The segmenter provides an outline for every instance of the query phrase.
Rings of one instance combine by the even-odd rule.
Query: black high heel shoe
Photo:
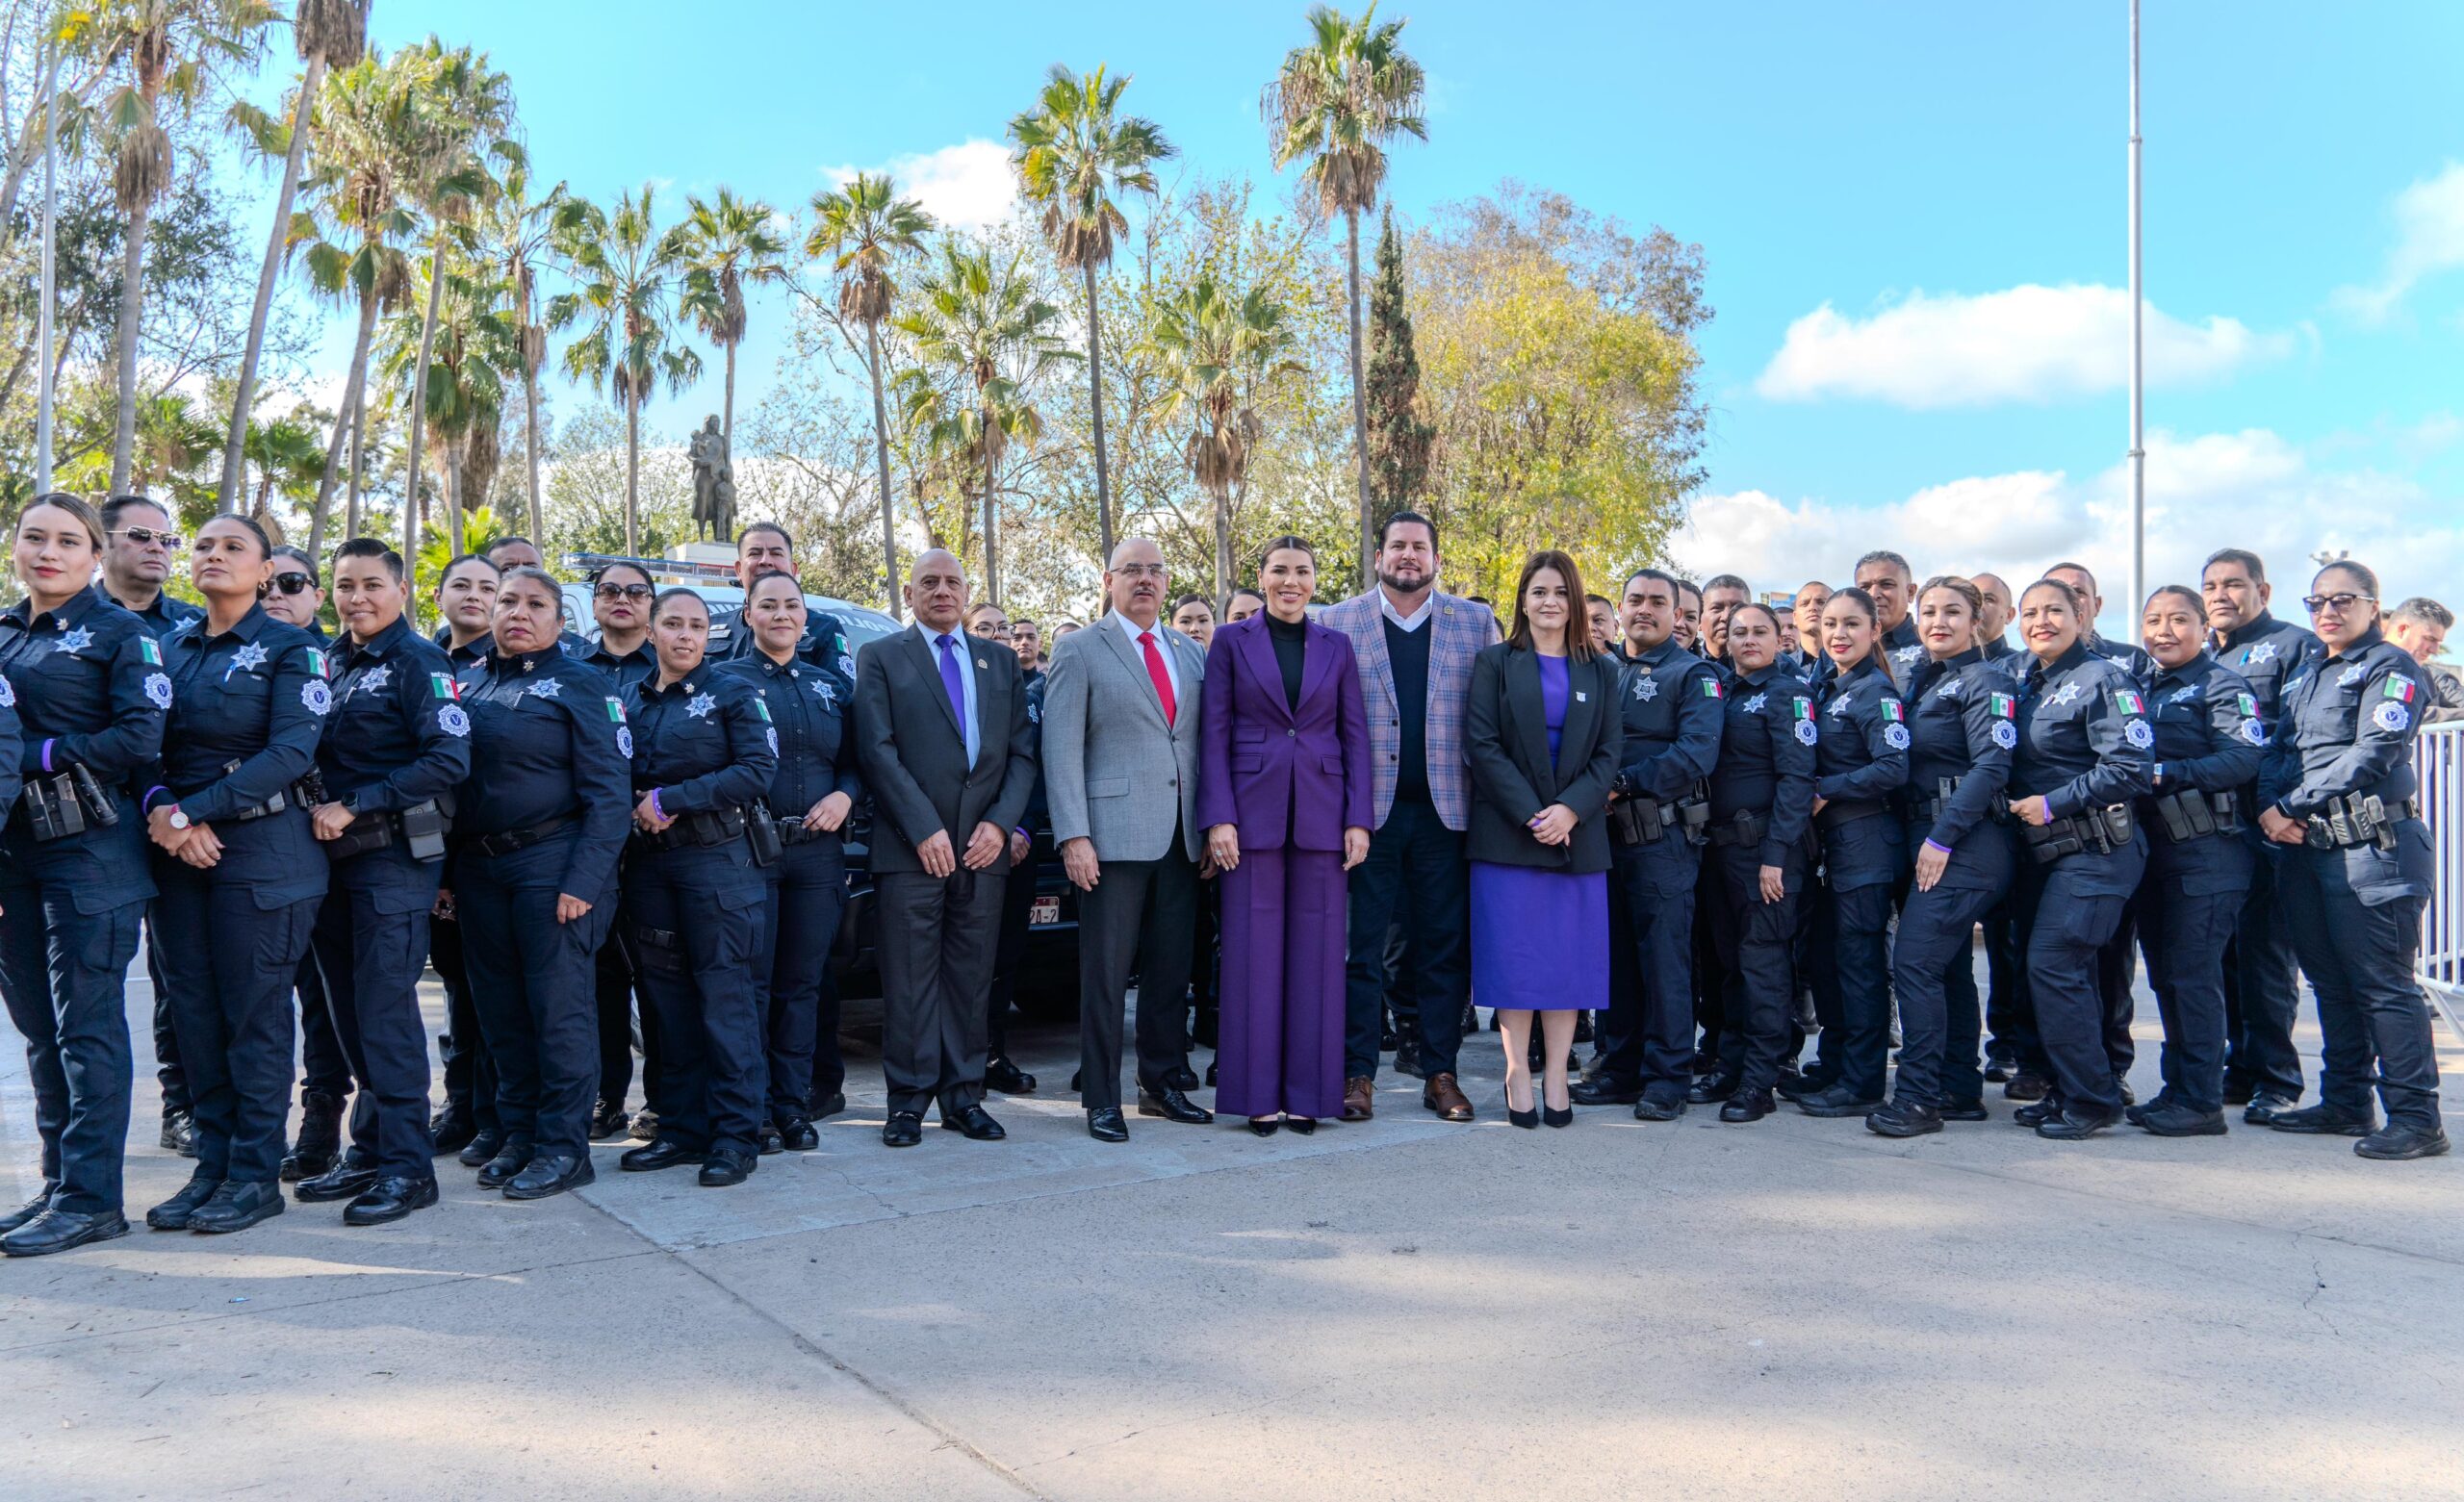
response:
[[[1282,1125],[1287,1129],[1298,1134],[1308,1135],[1314,1133],[1318,1124],[1317,1118],[1286,1114],[1282,1119]]]
[[[1571,1107],[1562,1109],[1542,1107],[1542,1119],[1547,1126],[1553,1129],[1562,1128],[1571,1125],[1575,1118],[1575,1113]]]
[[[1274,1135],[1282,1124],[1278,1118],[1268,1117],[1248,1120],[1247,1126],[1254,1134],[1262,1138]]]

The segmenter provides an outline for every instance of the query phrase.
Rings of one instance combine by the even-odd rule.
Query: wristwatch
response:
[[[175,803],[170,806],[168,825],[173,830],[184,830],[191,827],[191,820],[180,806]]]

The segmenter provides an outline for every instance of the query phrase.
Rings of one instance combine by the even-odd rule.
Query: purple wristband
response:
[[[650,794],[650,798],[654,811],[660,819],[664,820],[668,817],[664,812],[657,789],[653,789]]]
[[[1923,842],[1928,848],[1947,857],[1954,853],[1951,848],[1944,846],[1929,837]]]
[[[141,801],[141,810],[150,814],[156,794],[167,793],[168,789],[161,784],[147,788]]]
[[[40,755],[42,768],[45,773],[50,773],[54,771],[52,759],[53,749],[56,744],[56,738],[44,740]]]

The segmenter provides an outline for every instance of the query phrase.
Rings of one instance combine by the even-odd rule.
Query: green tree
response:
[[[1341,214],[1346,225],[1355,444],[1358,459],[1360,540],[1364,573],[1374,547],[1362,332],[1359,240],[1359,215],[1375,204],[1387,172],[1386,144],[1399,135],[1427,139],[1423,115],[1424,71],[1398,44],[1404,22],[1374,23],[1374,0],[1355,20],[1325,5],[1314,6],[1307,15],[1313,38],[1289,53],[1262,99],[1276,170],[1306,158],[1303,178],[1327,215]]]
[[[288,530],[272,509],[277,493],[287,501],[311,493],[321,476],[325,445],[319,432],[317,413],[304,406],[284,417],[251,423],[242,445],[242,467],[254,467],[258,481],[255,495],[249,500],[248,515],[279,542]]]
[[[473,263],[460,249],[449,245],[444,254],[425,263],[430,274],[444,280],[427,300],[427,314],[402,313],[386,332],[380,373],[388,388],[424,394],[413,422],[440,477],[449,518],[486,502],[501,459],[501,422],[507,383],[519,373],[525,356],[523,333],[507,286],[495,265]],[[428,357],[427,379],[415,387],[406,380],[423,352]],[[459,549],[470,547],[467,537],[449,525],[448,534]]]
[[[722,185],[709,201],[688,195],[686,216],[677,229],[682,276],[679,312],[725,353],[722,431],[732,452],[736,353],[748,327],[743,291],[747,283],[783,281],[789,274],[783,259],[787,247],[767,203],[740,198]]]
[[[1109,77],[1103,65],[1081,77],[1055,64],[1034,110],[1015,115],[1008,129],[1014,144],[1014,159],[1027,201],[1042,206],[1042,231],[1062,266],[1083,275],[1087,313],[1087,348],[1100,545],[1107,561],[1112,549],[1112,512],[1103,418],[1098,272],[1112,261],[1116,235],[1128,232],[1128,223],[1114,196],[1135,191],[1151,195],[1158,190],[1152,165],[1177,154],[1157,126],[1142,117],[1116,115],[1117,101],[1131,81],[1130,75]]]
[[[511,302],[509,310],[518,326],[524,395],[525,487],[529,535],[544,544],[546,529],[542,500],[538,379],[547,358],[547,330],[535,277],[552,238],[555,217],[568,196],[565,183],[556,183],[543,197],[532,198],[527,162],[510,164],[481,211],[481,239]]]
[[[1385,216],[1375,258],[1376,274],[1371,292],[1367,411],[1373,487],[1382,517],[1417,506],[1425,489],[1435,428],[1426,421],[1418,400],[1421,378],[1411,320],[1405,308],[1401,248],[1390,207]]]
[[[888,609],[894,619],[900,614],[896,522],[891,496],[888,451],[890,437],[885,403],[886,381],[880,339],[881,324],[891,315],[897,292],[895,273],[900,264],[920,254],[934,221],[915,200],[898,198],[892,178],[860,173],[840,188],[815,194],[810,203],[816,218],[804,249],[809,259],[833,258],[832,274],[837,278],[836,312],[841,327],[860,324],[865,336],[861,355],[870,382]]]
[[[509,533],[491,507],[479,505],[466,511],[463,518],[464,535],[458,543],[444,530],[430,523],[422,529],[422,542],[412,561],[414,594],[424,594],[439,580],[453,558],[465,552],[479,552],[493,542]]]
[[[1157,418],[1167,426],[1182,408],[1189,409],[1194,423],[1182,449],[1194,480],[1213,499],[1215,550],[1214,592],[1219,599],[1232,579],[1232,512],[1234,492],[1245,484],[1251,458],[1265,436],[1265,424],[1254,402],[1263,387],[1302,369],[1288,357],[1296,344],[1285,309],[1258,286],[1235,295],[1203,275],[1160,310],[1148,331],[1148,342],[1163,355],[1175,379],[1175,389]]]
[[[632,555],[639,545],[640,409],[654,386],[663,383],[673,396],[699,379],[704,365],[697,351],[673,339],[663,314],[671,300],[671,287],[681,271],[681,248],[677,237],[655,229],[654,187],[646,183],[638,194],[622,193],[612,216],[583,198],[570,198],[556,215],[552,243],[580,288],[550,300],[548,327],[559,330],[586,320],[587,332],[566,347],[561,361],[567,375],[598,392],[611,388],[627,419],[626,550]]]
[[[305,66],[287,127],[276,133],[250,111],[243,118],[261,131],[260,140],[270,148],[278,141],[286,161],[249,323],[247,343],[237,383],[219,498],[222,511],[238,509],[242,462],[267,322],[270,314],[275,282],[289,245],[291,210],[300,178],[321,80],[329,68],[351,66],[364,52],[367,0],[296,0],[293,23],[295,48]]]

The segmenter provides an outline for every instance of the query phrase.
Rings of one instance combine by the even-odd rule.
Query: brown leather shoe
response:
[[[1352,1077],[1346,1081],[1343,1108],[1340,1119],[1347,1122],[1368,1121],[1373,1116],[1373,1086],[1370,1077]]]
[[[1475,1114],[1471,1104],[1459,1088],[1454,1074],[1447,1073],[1430,1077],[1424,1090],[1423,1105],[1448,1122],[1471,1122]]]

